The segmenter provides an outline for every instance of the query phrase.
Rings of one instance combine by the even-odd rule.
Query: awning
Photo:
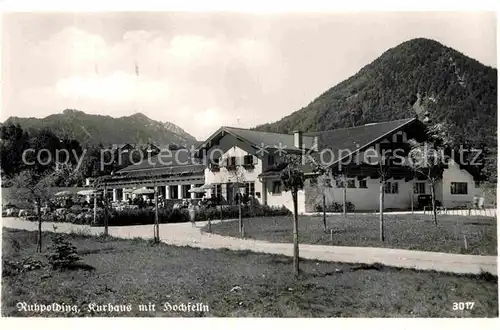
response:
[[[63,196],[68,196],[73,195],[73,193],[67,190],[63,191],[60,191],[54,194],[54,196],[60,197]]]
[[[206,189],[204,189],[201,187],[195,187],[189,190],[188,191],[188,192],[193,193],[204,193]]]
[[[153,194],[155,192],[154,189],[147,188],[145,187],[141,187],[143,188],[136,189],[132,191],[132,193],[137,195],[146,194]]]
[[[77,195],[86,196],[90,196],[96,194],[101,194],[101,192],[97,190],[93,190],[93,189],[91,190],[82,190],[77,192]]]

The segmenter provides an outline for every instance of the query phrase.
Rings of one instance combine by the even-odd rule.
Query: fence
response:
[[[479,216],[496,217],[496,209],[492,208],[483,209],[471,208],[459,208],[461,209],[454,208],[456,209],[450,208],[438,208],[437,212],[439,213],[437,214],[453,215],[468,216]],[[428,213],[432,213],[432,209],[426,208],[425,207],[423,212],[424,214]]]

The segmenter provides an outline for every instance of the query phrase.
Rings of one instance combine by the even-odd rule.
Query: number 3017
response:
[[[453,310],[470,310],[474,308],[475,302],[454,302],[453,305]]]

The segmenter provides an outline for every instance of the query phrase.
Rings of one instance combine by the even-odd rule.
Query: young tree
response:
[[[318,174],[318,186],[321,190],[322,196],[322,216],[324,231],[327,232],[328,228],[327,229],[326,214],[326,192],[327,188],[331,188],[331,182],[332,178],[331,171],[328,167],[321,165],[317,160],[312,157],[309,157],[309,161],[313,167],[313,171]]]
[[[436,192],[436,185],[442,178],[445,167],[449,158],[446,154],[446,152],[452,144],[451,139],[447,133],[447,126],[443,124],[435,124],[426,128],[427,136],[427,140],[422,142],[411,140],[409,142],[411,149],[409,153],[408,162],[412,170],[425,177],[430,186],[433,217],[435,225],[437,225]]]
[[[384,229],[384,208],[385,190],[387,179],[389,176],[389,167],[386,166],[383,158],[379,163],[379,168],[378,170],[380,178],[379,195],[379,237],[382,242],[385,240]]]
[[[109,210],[108,205],[107,189],[107,185],[106,181],[110,178],[109,174],[95,178],[93,183],[94,193],[94,223],[96,222],[97,210],[97,194],[102,188],[102,204],[103,208],[104,226],[104,236],[108,236],[109,231],[108,226],[108,214]]]
[[[159,225],[158,206],[158,187],[155,182],[154,188],[155,208],[155,212],[154,231],[154,239],[155,243],[159,243],[160,242]]]
[[[244,186],[245,176],[245,171],[242,165],[235,165],[232,167],[227,167],[228,182],[233,182],[233,199],[236,195],[237,192],[239,197],[238,200],[238,212],[239,230],[241,238],[245,237],[244,236],[244,224],[242,219],[241,196],[240,189]],[[221,208],[222,211],[222,205]]]
[[[39,173],[31,169],[23,171],[15,176],[12,180],[13,195],[15,199],[25,201],[35,205],[37,220],[38,218],[38,235],[36,252],[42,252],[42,216],[41,209],[44,203],[49,202],[51,195],[50,187],[53,186],[57,178],[53,172]]]
[[[294,249],[293,256],[293,268],[295,277],[299,277],[299,245],[298,222],[298,192],[303,189],[305,178],[302,168],[303,162],[300,156],[290,154],[285,156],[284,159],[286,166],[280,173],[280,178],[286,191],[290,191],[292,195],[293,207],[293,245]]]

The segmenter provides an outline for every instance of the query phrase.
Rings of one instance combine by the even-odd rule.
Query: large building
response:
[[[258,202],[268,205],[292,207],[291,194],[284,191],[279,175],[282,165],[280,161],[287,153],[301,153],[309,155],[318,162],[321,157],[331,170],[331,181],[325,186],[318,183],[318,177],[311,166],[305,164],[304,169],[307,178],[305,186],[298,194],[299,212],[312,212],[322,200],[324,192],[328,204],[335,202],[342,203],[345,190],[347,202],[352,203],[356,210],[376,211],[379,207],[380,167],[376,160],[370,158],[400,150],[402,156],[406,156],[410,148],[408,140],[413,139],[420,141],[425,140],[425,126],[417,119],[413,118],[386,122],[369,124],[361,126],[313,133],[278,134],[231,127],[222,127],[206,140],[200,147],[200,151],[207,159],[204,171],[204,182],[214,187],[209,193],[221,196],[224,201],[232,202],[237,191],[244,192],[255,197]],[[385,209],[410,209],[412,202],[416,205],[419,195],[430,194],[430,187],[425,178],[417,175],[407,166],[390,164],[387,168],[385,188]],[[475,182],[474,172],[451,160],[436,187],[436,198],[445,208],[469,204],[479,191]]]
[[[192,151],[185,149],[177,150],[163,150],[156,155],[126,167],[109,176],[105,181],[106,188],[113,197],[113,201],[124,201],[136,197],[133,193],[134,190],[141,188],[157,188],[161,197],[170,200],[177,200],[201,197],[195,193],[190,192],[191,188],[203,186],[204,182],[204,170],[205,166],[197,161],[192,155]]]
[[[303,154],[329,169],[330,175],[320,177],[309,163],[302,168],[306,176],[305,186],[298,194],[299,212],[314,212],[325,196],[327,205],[335,203],[343,204],[344,196],[359,211],[373,211],[379,209],[379,198],[381,170],[378,160],[379,155],[385,155],[387,159],[393,159],[396,152],[405,162],[398,164],[392,162],[383,168],[386,176],[384,187],[385,200],[384,205],[386,209],[407,209],[417,204],[419,196],[431,194],[429,182],[406,166],[410,138],[421,142],[426,139],[425,125],[416,118],[412,118],[320,132],[306,133],[298,131],[293,134],[281,134],[230,127],[221,127],[199,146],[195,154],[186,149],[176,150],[165,150],[152,157],[118,171],[106,180],[106,185],[115,201],[134,197],[132,193],[134,189],[159,187],[159,194],[168,200],[176,200],[201,197],[201,195],[190,191],[193,187],[207,186],[206,197],[219,196],[224,203],[234,203],[237,193],[252,195],[259,204],[293,208],[291,194],[286,192],[278,176],[283,167],[283,157],[288,154]],[[471,169],[451,159],[444,171],[442,179],[435,186],[436,199],[445,207],[468,205],[480,191],[476,183],[477,177]]]

